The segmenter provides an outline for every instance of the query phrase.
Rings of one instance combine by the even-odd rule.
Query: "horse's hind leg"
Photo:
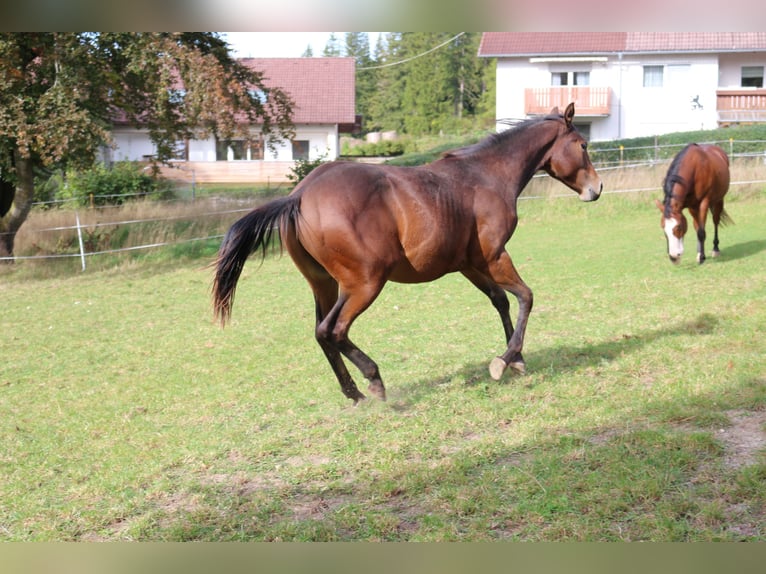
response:
[[[338,300],[338,283],[305,249],[297,240],[294,229],[290,229],[282,232],[283,240],[296,265],[309,283],[314,294],[315,302],[316,321],[315,336],[331,367],[340,385],[343,394],[356,403],[366,397],[359,390],[344,363],[338,348],[327,335],[327,326],[328,318],[332,313]]]
[[[712,257],[717,257],[720,255],[719,244],[718,230],[722,215],[724,207],[723,199],[721,201],[715,204],[711,208],[712,215],[714,226],[714,233]]]
[[[381,379],[377,364],[348,338],[348,332],[353,322],[372,302],[380,292],[382,286],[382,282],[378,285],[369,284],[352,292],[341,290],[339,297],[332,309],[317,328],[317,337],[338,350],[355,365],[369,382],[368,390],[382,400],[386,399],[385,388]]]
[[[340,384],[343,394],[355,403],[366,398],[364,394],[360,392],[344,363],[339,351],[327,337],[321,336],[319,327],[333,307],[337,300],[337,283],[331,279],[324,283],[324,288],[315,288],[316,316],[316,338]]]

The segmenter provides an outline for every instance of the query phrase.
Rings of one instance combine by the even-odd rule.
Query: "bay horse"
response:
[[[687,221],[681,210],[687,208],[692,217],[697,236],[697,262],[701,265],[705,260],[704,244],[706,239],[705,227],[708,211],[711,210],[714,226],[714,235],[712,256],[716,257],[720,254],[718,232],[719,223],[724,224],[731,221],[724,208],[724,197],[728,191],[730,180],[729,159],[725,151],[716,145],[690,143],[673,158],[663,183],[664,202],[655,201],[662,214],[661,227],[666,235],[669,259],[675,264],[679,263],[683,250],[683,239],[687,229]]]
[[[528,120],[467,147],[451,151],[431,163],[413,168],[338,161],[325,163],[312,170],[289,195],[264,204],[235,222],[226,234],[214,263],[213,308],[223,326],[230,317],[235,289],[246,259],[260,248],[263,259],[275,228],[278,234],[276,244],[284,246],[313,291],[316,317],[315,337],[330,364],[344,395],[355,403],[364,398],[347,369],[342,356],[354,364],[369,382],[368,390],[383,401],[387,397],[377,364],[349,339],[349,330],[355,319],[373,303],[387,281],[406,283],[430,282],[455,271],[463,275],[489,298],[501,318],[508,348],[490,363],[490,375],[497,381],[508,366],[522,373],[526,367],[521,353],[528,316],[533,304],[533,293],[521,279],[505,248],[517,225],[517,199],[534,174],[541,170],[573,189],[583,202],[598,200],[603,185],[588,156],[586,143],[573,124],[574,106],[571,102],[562,115],[555,107],[549,115]],[[519,310],[515,331],[510,317],[507,290],[518,299]]]

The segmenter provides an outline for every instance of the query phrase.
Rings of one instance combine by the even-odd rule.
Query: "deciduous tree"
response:
[[[0,33],[0,257],[12,255],[15,236],[30,211],[34,194],[35,175],[47,170],[64,167],[84,168],[93,164],[103,146],[109,145],[112,122],[118,117],[147,130],[156,147],[157,161],[166,161],[173,155],[177,141],[213,135],[228,139],[236,133],[249,138],[249,125],[258,124],[269,143],[292,135],[291,99],[280,90],[266,87],[261,75],[231,57],[226,42],[216,33],[47,33]]]

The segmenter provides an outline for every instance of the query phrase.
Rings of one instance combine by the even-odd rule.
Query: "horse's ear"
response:
[[[564,118],[567,125],[571,126],[575,113],[574,103],[570,102],[567,107],[564,113]]]
[[[551,110],[550,115],[560,115],[560,112],[558,106],[554,106]]]
[[[664,206],[659,200],[655,198],[655,203],[657,207],[660,211],[664,213]]]

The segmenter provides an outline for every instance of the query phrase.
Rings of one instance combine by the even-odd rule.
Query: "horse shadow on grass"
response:
[[[759,240],[752,240],[724,247],[721,252],[721,260],[724,261],[736,260],[749,257],[766,250],[766,239]]]
[[[695,318],[662,328],[621,335],[598,343],[585,342],[579,345],[559,346],[524,353],[527,364],[527,371],[531,376],[537,372],[549,371],[559,373],[590,367],[596,367],[628,354],[638,352],[646,346],[658,340],[679,335],[702,335],[712,333],[719,323],[719,318],[709,313],[703,313]],[[456,378],[464,380],[466,385],[497,384],[511,384],[516,381],[524,381],[508,371],[500,382],[491,381],[488,371],[489,358],[485,362],[469,364],[458,370],[433,378],[424,379],[405,388],[401,387],[396,391],[397,398],[393,408],[397,410],[407,410],[410,405],[418,403],[434,392],[439,392],[440,387]],[[528,376],[526,385],[535,385],[533,378]]]

